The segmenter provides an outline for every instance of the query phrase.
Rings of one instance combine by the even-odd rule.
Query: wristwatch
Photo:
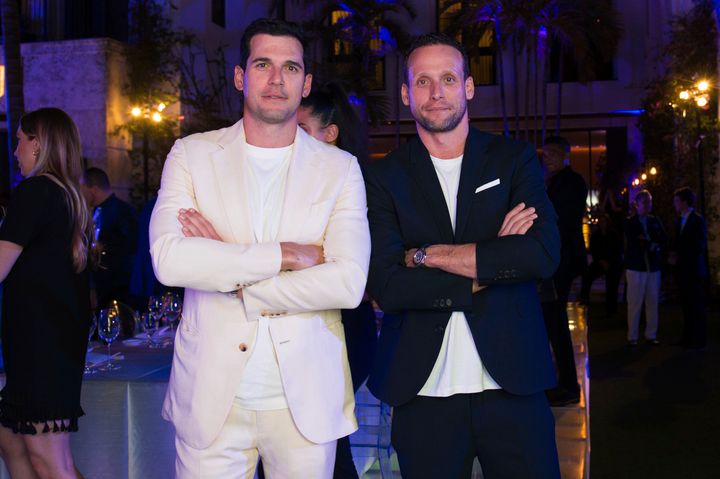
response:
[[[426,248],[430,245],[424,245],[417,250],[414,254],[412,260],[413,258],[413,264],[417,267],[424,267],[427,255]]]

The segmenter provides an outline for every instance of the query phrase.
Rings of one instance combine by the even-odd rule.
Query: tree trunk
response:
[[[24,110],[23,84],[22,65],[20,47],[20,26],[18,4],[17,0],[1,0],[0,7],[0,13],[2,17],[3,45],[5,64],[6,110],[8,141],[8,162],[0,171],[0,193],[8,194],[19,173],[14,156],[16,141],[16,131],[19,125],[19,120]]]
[[[512,43],[513,75],[513,87],[515,123],[515,127],[514,138],[518,139],[520,136],[520,122],[519,117],[520,113],[519,106],[519,80],[517,60],[518,52],[516,35],[513,35]]]
[[[545,54],[542,63],[542,88],[541,119],[541,140],[540,145],[544,144],[547,132],[547,99],[548,79],[549,67],[548,69],[549,57],[547,50],[544,50]]]
[[[538,64],[539,56],[537,34],[533,38],[533,56],[532,60],[533,64],[533,115],[534,119],[533,132],[533,143],[537,148],[538,144],[538,108],[539,74]]]
[[[555,136],[560,135],[561,111],[562,111],[562,90],[563,68],[563,60],[564,54],[561,46],[559,53],[558,81],[557,106]]]
[[[529,115],[530,111],[531,77],[532,49],[532,41],[528,40],[526,44],[526,56],[525,60],[526,66],[524,90],[525,88],[525,104],[524,117],[525,135],[524,137],[525,141],[530,141],[529,129],[530,127]]]
[[[495,25],[495,38],[496,44],[495,46],[498,72],[499,76],[501,102],[503,121],[503,126],[504,136],[509,138],[509,130],[506,97],[505,83],[503,61],[503,53],[500,20],[496,18]]]

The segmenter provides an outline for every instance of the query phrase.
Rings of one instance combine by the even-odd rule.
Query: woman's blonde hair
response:
[[[73,222],[72,239],[71,243],[73,264],[76,272],[81,272],[86,268],[88,257],[88,248],[91,226],[91,220],[87,205],[80,192],[79,182],[83,170],[79,132],[73,120],[63,111],[57,108],[42,108],[26,114],[20,119],[20,129],[30,139],[37,139],[40,144],[36,164],[27,176],[44,175],[60,186],[65,193],[67,205]]]

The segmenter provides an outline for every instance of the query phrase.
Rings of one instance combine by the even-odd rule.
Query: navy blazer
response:
[[[626,219],[624,228],[625,240],[625,266],[628,270],[644,272],[656,272],[660,270],[662,265],[662,258],[661,253],[666,241],[666,236],[665,231],[659,219],[652,215],[647,215],[647,236],[637,214]]]
[[[545,191],[541,170],[534,148],[529,144],[471,129],[466,142],[457,198],[456,227],[454,232],[439,181],[426,148],[417,137],[366,169],[366,183],[372,247],[367,290],[385,312],[376,358],[368,384],[375,396],[396,407],[414,398],[426,381],[437,358],[450,315],[455,311],[465,312],[481,360],[495,381],[511,394],[530,394],[555,386],[555,375],[535,283],[538,279],[551,277],[559,263],[560,245],[556,215]],[[404,251],[429,244],[475,244],[478,283],[489,287],[472,295],[472,280],[433,268],[408,268],[404,266]],[[520,202],[536,208],[538,217],[527,235],[497,236],[506,213]],[[499,184],[476,193],[476,188],[499,179]]]
[[[676,223],[676,243],[675,247],[678,256],[677,269],[681,281],[685,279],[690,280],[699,277],[707,277],[708,274],[706,265],[707,245],[707,234],[705,222],[702,216],[693,211],[688,216],[685,226],[681,229],[681,221],[679,218]]]

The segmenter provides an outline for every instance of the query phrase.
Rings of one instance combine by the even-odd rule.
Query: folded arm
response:
[[[370,251],[370,244],[364,183],[360,169],[356,161],[350,161],[346,176],[338,179],[343,185],[328,222],[323,240],[324,262],[315,266],[295,271],[285,271],[274,277],[254,284],[244,289],[243,294],[246,312],[249,318],[256,317],[256,313],[266,310],[289,314],[344,308],[354,308],[360,303],[365,289]]]
[[[197,208],[192,178],[188,166],[183,140],[177,140],[169,154],[164,167],[158,199],[152,214],[150,225],[150,247],[154,270],[159,281],[168,286],[186,287],[200,290],[225,292],[237,290],[244,285],[263,280],[277,275],[281,266],[281,248],[279,243],[235,244],[202,237],[185,237],[177,217],[179,209]]]

